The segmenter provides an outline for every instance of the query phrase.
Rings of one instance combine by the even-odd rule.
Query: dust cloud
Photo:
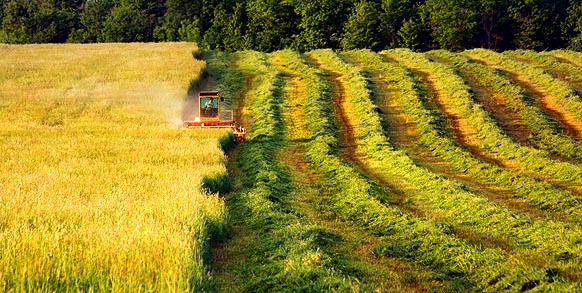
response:
[[[200,91],[198,90],[194,90],[196,91],[191,91],[185,99],[182,104],[182,120],[184,121],[188,121],[195,120],[198,114],[197,110],[199,106],[199,99],[197,98]]]
[[[205,91],[211,89],[211,82],[210,78],[206,77],[199,80],[196,85],[192,86],[188,92],[188,94],[182,104],[182,121],[190,121],[195,120],[198,116],[199,101],[198,96],[201,91]]]

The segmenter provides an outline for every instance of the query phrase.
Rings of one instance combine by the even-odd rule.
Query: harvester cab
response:
[[[208,127],[215,128],[231,128],[235,139],[238,142],[244,142],[246,135],[246,129],[240,126],[237,127],[234,119],[232,110],[225,110],[221,109],[221,102],[225,102],[219,91],[201,91],[198,96],[198,116],[192,121],[184,121],[184,127],[193,128],[204,128]]]

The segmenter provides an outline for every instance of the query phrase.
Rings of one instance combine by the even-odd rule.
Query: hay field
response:
[[[184,291],[209,286],[210,282],[200,250],[207,236],[209,224],[219,228],[227,221],[224,203],[215,195],[206,195],[199,190],[203,176],[226,172],[224,155],[218,145],[219,138],[225,133],[220,131],[193,131],[180,128],[182,104],[191,80],[196,79],[205,63],[192,58],[196,45],[188,43],[146,44],[36,45],[0,45],[0,222],[0,291],[127,291]]]

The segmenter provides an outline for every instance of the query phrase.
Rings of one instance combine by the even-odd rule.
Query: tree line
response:
[[[561,48],[582,51],[582,0],[346,0],[82,0],[0,0],[0,43],[62,43],[195,41],[203,48],[230,51],[249,49],[266,52],[287,48],[303,52],[321,48],[343,49],[368,48],[374,50],[402,47],[420,51],[442,48],[454,51],[477,47],[481,47],[499,51],[511,49],[547,50]]]

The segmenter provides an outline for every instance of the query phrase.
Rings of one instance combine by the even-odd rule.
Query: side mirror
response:
[[[221,102],[224,102],[224,97],[221,96],[220,99]]]

